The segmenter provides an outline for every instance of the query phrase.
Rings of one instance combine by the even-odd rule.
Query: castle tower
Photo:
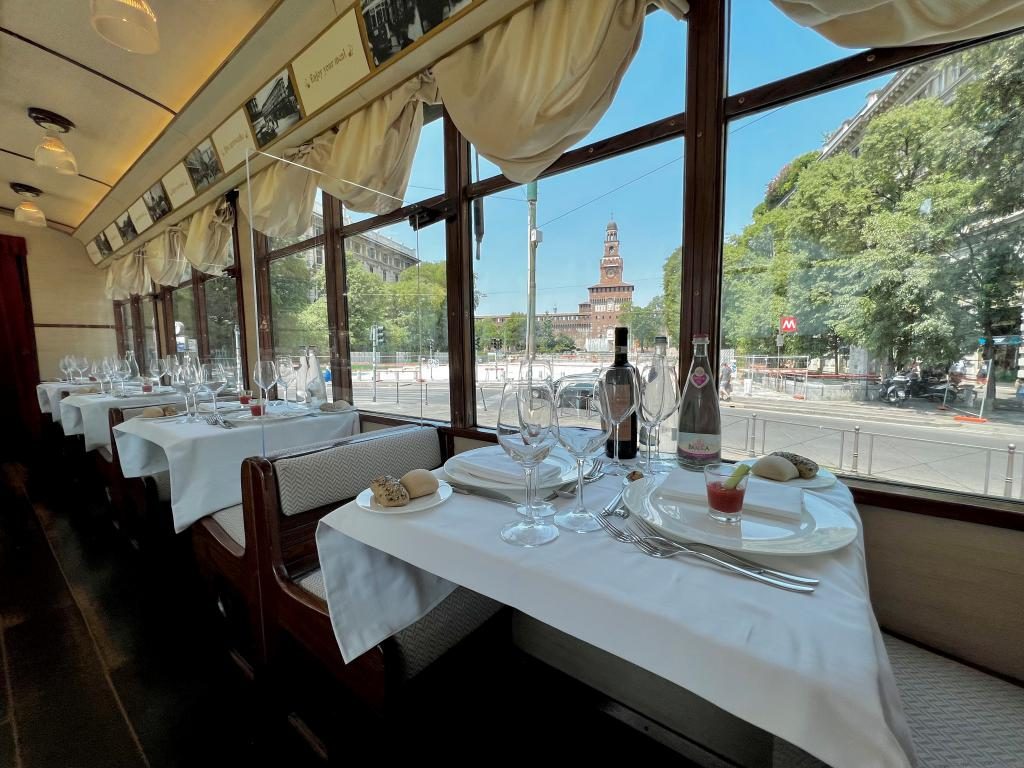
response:
[[[634,286],[623,281],[624,263],[620,251],[619,231],[616,223],[613,219],[607,224],[602,255],[599,268],[599,282],[589,287],[590,323],[591,327],[589,337],[593,340],[611,340],[614,328],[618,324],[623,307],[632,301]]]

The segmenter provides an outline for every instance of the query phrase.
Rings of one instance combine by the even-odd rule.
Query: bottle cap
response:
[[[699,334],[692,337],[693,343],[709,343],[709,336],[706,334]]]

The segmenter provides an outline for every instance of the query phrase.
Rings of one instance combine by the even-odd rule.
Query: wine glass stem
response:
[[[655,425],[652,424],[647,426],[646,455],[646,474],[651,475],[651,447],[652,431]]]
[[[534,468],[532,467],[524,467],[526,482],[526,501],[527,513],[532,524],[536,524],[539,522],[535,514],[534,503],[535,499],[534,476]]]
[[[575,512],[582,514],[585,512],[585,508],[583,496],[584,490],[584,457],[577,457],[577,467],[578,473],[577,490],[577,499],[575,507]]]
[[[621,468],[621,462],[619,456],[619,434],[621,422],[616,422],[615,427],[615,437],[613,451],[613,462],[617,468]]]

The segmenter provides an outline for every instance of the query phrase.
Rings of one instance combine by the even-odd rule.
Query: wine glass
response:
[[[206,393],[210,394],[212,398],[212,408],[216,419],[218,416],[217,399],[217,395],[223,391],[227,384],[227,380],[223,373],[223,366],[212,366],[208,364],[201,365],[202,377],[202,383],[201,390]]]
[[[664,358],[656,357],[653,361],[647,364],[641,369],[638,382],[640,395],[638,413],[638,420],[641,424],[646,435],[646,450],[645,473],[649,475],[654,474],[651,453],[651,446],[655,439],[654,434],[660,424],[675,408],[677,399],[675,381],[670,367],[666,363]]]
[[[276,381],[278,385],[284,389],[283,397],[286,408],[289,402],[288,397],[288,390],[291,385],[296,379],[294,364],[290,356],[279,356],[277,359],[278,372]],[[296,392],[296,401],[298,400],[298,396]]]
[[[583,498],[584,484],[584,466],[586,459],[602,449],[611,435],[611,424],[605,416],[607,409],[606,395],[600,380],[589,384],[565,376],[557,385],[555,396],[558,442],[576,459],[578,476],[576,504],[571,508],[557,513],[553,519],[554,524],[564,530],[581,533],[599,530],[601,526],[591,512],[586,509]],[[595,412],[602,417],[595,427],[590,417]]]
[[[674,365],[666,365],[669,384],[668,383],[663,394],[665,401],[665,409],[660,420],[655,427],[656,438],[655,443],[659,459],[654,462],[652,471],[656,474],[662,472],[669,472],[678,467],[678,462],[674,454],[668,459],[661,458],[660,428],[661,424],[678,412],[682,402],[682,390],[680,386],[678,373]]]
[[[263,391],[264,416],[266,413],[266,405],[268,397],[268,391],[276,383],[278,375],[277,366],[274,361],[259,361],[253,371],[253,382]]]
[[[118,377],[120,384],[121,396],[127,396],[125,381],[130,378],[132,373],[129,361],[125,358],[118,358],[116,364]]]
[[[557,421],[555,415],[553,388],[549,379],[540,378],[508,380],[503,388],[497,423],[498,442],[508,455],[523,466],[526,484],[526,501],[518,510],[524,517],[505,525],[501,530],[501,538],[511,544],[527,547],[534,547],[549,543],[558,537],[559,531],[553,524],[542,521],[544,513],[551,508],[550,504],[536,501],[536,470],[553,448],[557,439]]]
[[[161,377],[166,376],[168,379],[168,384],[171,385],[174,383],[174,376],[177,363],[177,359],[175,355],[168,355],[163,357],[160,363],[160,371]]]
[[[626,469],[619,457],[622,434],[621,425],[636,412],[639,399],[639,391],[637,371],[632,365],[607,367],[600,373],[599,380],[604,390],[607,407],[606,417],[614,427],[613,469],[609,470],[610,475],[623,475]],[[631,436],[627,433],[626,440]]]
[[[146,368],[147,376],[154,381],[155,385],[159,385],[162,374],[161,360],[155,351],[150,351],[147,356],[146,363]]]
[[[67,382],[69,374],[68,371],[68,356],[66,355],[59,360],[58,366],[62,374],[61,382]]]

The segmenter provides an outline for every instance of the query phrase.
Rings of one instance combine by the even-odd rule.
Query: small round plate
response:
[[[837,482],[837,478],[832,472],[820,466],[816,477],[805,479],[799,477],[788,481],[778,481],[753,475],[759,479],[767,482],[780,483],[789,486],[807,489],[818,489],[831,487]],[[759,459],[756,458],[742,460],[737,462],[751,466]]]
[[[658,478],[646,478],[632,484],[625,492],[624,501],[631,514],[639,515],[669,538],[682,542],[698,542],[729,550],[751,554],[797,556],[818,554],[842,549],[857,538],[858,524],[845,510],[818,494],[804,493],[801,519],[797,521],[746,513],[738,524],[723,524],[709,517],[707,505],[660,495]]]
[[[386,507],[381,505],[376,501],[370,488],[365,489],[356,496],[356,504],[363,509],[380,514],[405,514],[427,510],[439,505],[451,497],[453,491],[451,486],[443,481],[439,481],[439,489],[432,494],[412,499],[407,505],[396,507]]]

